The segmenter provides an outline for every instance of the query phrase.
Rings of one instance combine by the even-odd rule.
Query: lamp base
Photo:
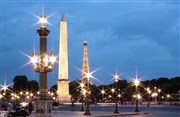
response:
[[[135,111],[136,112],[140,112],[137,108]]]
[[[90,111],[87,111],[83,114],[85,115],[89,115],[90,116],[91,115]]]
[[[44,92],[45,93],[42,93],[43,91],[41,93],[41,94],[35,96],[34,103],[35,101],[35,117],[52,117],[52,113],[51,115],[52,109],[52,99],[48,94]]]

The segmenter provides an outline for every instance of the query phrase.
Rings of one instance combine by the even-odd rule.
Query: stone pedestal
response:
[[[51,115],[52,109],[52,98],[46,94],[39,94],[41,95],[37,95],[34,100],[35,104],[35,117],[52,117],[52,113]]]
[[[58,81],[58,97],[59,103],[62,103],[60,104],[65,103],[70,103],[71,101],[69,95],[69,81],[68,80],[60,79]]]

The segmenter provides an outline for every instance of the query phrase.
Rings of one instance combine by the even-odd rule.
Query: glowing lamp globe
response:
[[[114,77],[114,81],[117,82],[118,82],[119,78],[120,77],[116,74]]]
[[[103,90],[100,92],[103,94],[106,92]]]
[[[134,85],[137,86],[139,85],[140,81],[137,79],[134,80]]]
[[[38,58],[35,52],[34,51],[31,58],[31,62],[35,64],[36,63],[38,62]]]
[[[40,19],[39,17],[39,21],[41,24],[45,24],[49,22],[48,21],[46,17],[41,17]]]

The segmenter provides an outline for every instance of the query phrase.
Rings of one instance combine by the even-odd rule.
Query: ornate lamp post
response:
[[[84,85],[83,80],[80,85],[81,89],[81,111],[84,111],[84,102],[83,104],[84,100]]]
[[[115,89],[113,88],[111,89],[112,95],[112,100],[114,104],[114,99],[115,99],[114,95]]]
[[[140,112],[138,106],[139,101],[137,100],[139,100],[138,97],[138,86],[140,82],[137,78],[136,78],[133,83],[134,83],[135,87],[136,97],[136,107],[135,112]]]
[[[87,107],[86,105],[86,110],[84,114],[85,115],[91,115],[89,108],[89,104],[90,90],[90,83],[91,73],[86,73],[87,83],[87,90],[86,101]]]
[[[162,101],[160,99],[161,94],[160,96],[161,91],[160,87],[158,90],[157,88],[158,95],[159,93],[158,98],[158,102]]]
[[[118,88],[117,84],[118,86],[119,76],[117,75],[114,76],[115,89],[115,93],[117,94],[118,90]],[[113,113],[119,113],[118,108],[118,103],[117,96],[116,94],[115,96],[115,109]]]
[[[119,101],[120,101],[121,96],[120,92],[118,95]]]
[[[104,99],[105,90],[103,89],[101,90],[102,98],[102,103]]]
[[[147,102],[147,107],[150,107],[151,95],[151,91],[149,87],[145,90],[147,90],[149,100]]]
[[[170,94],[168,94],[166,95],[168,102],[171,96],[170,95]]]
[[[48,23],[47,16],[46,18],[43,12],[41,17],[39,17],[39,23],[41,23],[42,24],[40,28],[40,29],[37,30],[38,35],[39,33],[40,39],[40,55],[38,56],[35,51],[32,54],[31,60],[33,67],[34,71],[39,73],[40,75],[39,74],[40,82],[39,80],[40,86],[39,94],[36,95],[35,100],[36,107],[35,110],[36,114],[40,114],[40,116],[49,116],[47,115],[51,114],[51,106],[52,100],[51,96],[48,95],[47,78],[47,73],[53,71],[54,67],[54,62],[55,64],[56,58],[54,53],[53,50],[49,56],[47,54],[47,37],[50,32],[51,31],[46,28],[45,24]],[[50,63],[50,64],[47,63],[51,62]]]
[[[9,90],[10,92],[10,89],[8,87],[12,84],[7,85],[6,80],[4,81],[4,85],[1,85],[0,83],[0,87],[2,87],[0,90],[1,91],[3,91],[3,94],[2,94],[5,99],[7,95],[6,91]]]

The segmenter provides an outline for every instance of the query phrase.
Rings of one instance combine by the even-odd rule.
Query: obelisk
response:
[[[59,61],[58,78],[58,100],[61,102],[59,103],[70,102],[69,93],[69,88],[68,71],[68,50],[67,33],[67,23],[64,15],[63,13],[62,18],[60,22],[60,38],[59,55]]]

